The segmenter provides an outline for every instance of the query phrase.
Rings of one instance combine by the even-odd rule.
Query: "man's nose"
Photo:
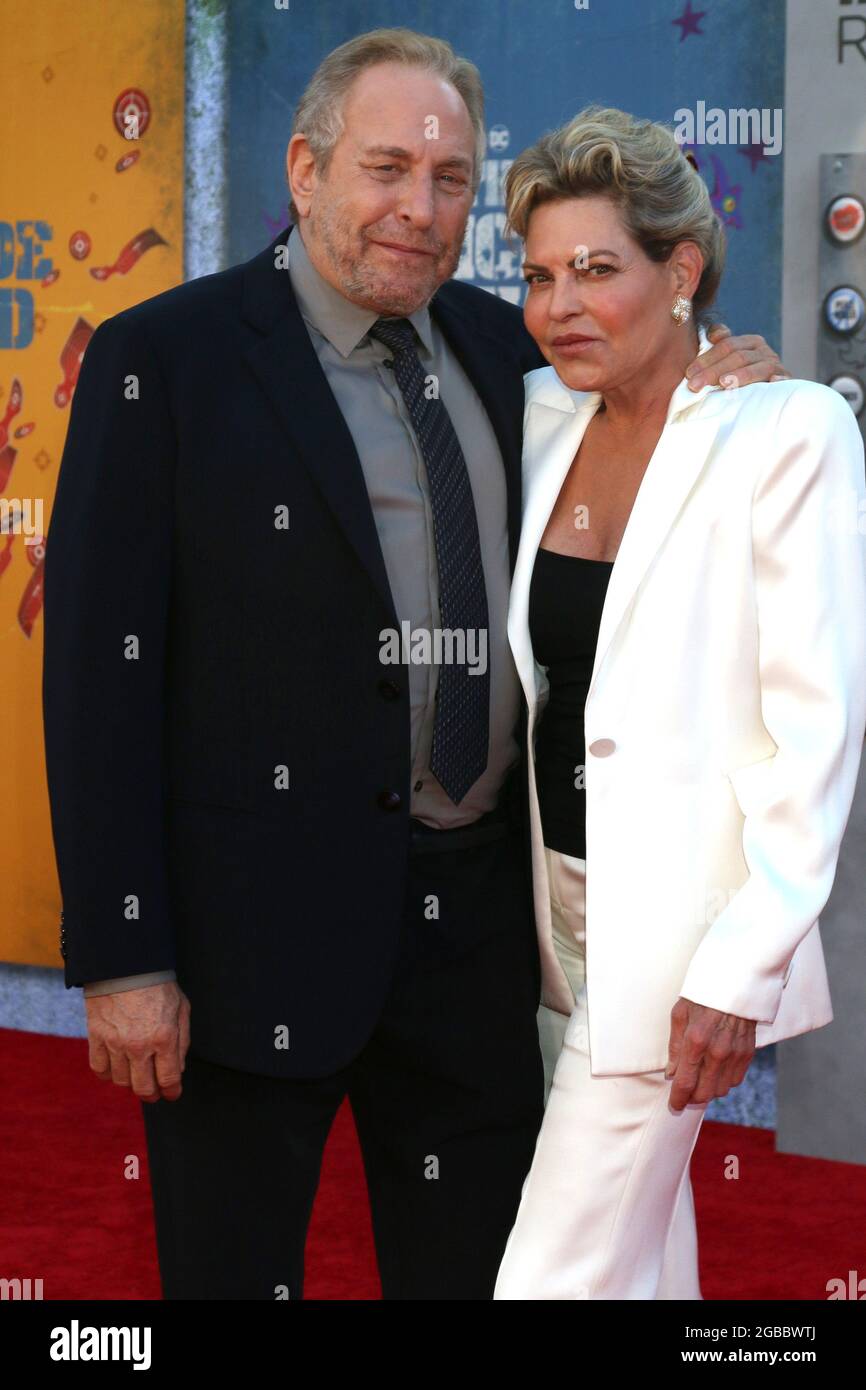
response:
[[[419,227],[428,227],[432,225],[435,213],[435,206],[433,180],[430,176],[420,175],[407,181],[401,190],[397,206],[397,214]]]

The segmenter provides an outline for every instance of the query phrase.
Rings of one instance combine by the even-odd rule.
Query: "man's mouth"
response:
[[[373,239],[374,244],[396,253],[411,257],[416,256],[421,256],[430,257],[434,253],[428,249],[411,247],[400,243],[395,243],[383,240]]]

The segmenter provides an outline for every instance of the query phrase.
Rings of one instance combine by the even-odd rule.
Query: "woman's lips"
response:
[[[579,335],[564,335],[563,337],[553,340],[552,346],[558,355],[569,357],[580,355],[595,345],[600,340]]]

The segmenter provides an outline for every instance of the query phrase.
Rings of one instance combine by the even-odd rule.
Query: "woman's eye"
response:
[[[600,271],[604,273],[612,271],[613,267],[606,264],[600,264],[590,267],[590,272],[595,271]],[[603,278],[598,276],[595,278]]]

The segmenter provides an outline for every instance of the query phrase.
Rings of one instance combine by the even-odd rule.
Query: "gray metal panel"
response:
[[[824,307],[833,292],[849,288],[862,298],[866,297],[866,228],[850,243],[835,241],[827,227],[826,212],[836,200],[846,196],[863,204],[866,199],[866,153],[844,154],[823,154],[820,159],[819,202],[816,212],[822,225],[819,253],[818,280],[819,310],[817,317],[817,376],[819,381],[832,385],[844,378],[859,385],[863,394],[857,419],[866,440],[866,311],[854,333],[835,332],[828,322]]]
[[[863,761],[831,898],[820,920],[835,1019],[826,1028],[777,1044],[777,1150],[849,1162],[866,1163],[866,987],[866,773]]]

